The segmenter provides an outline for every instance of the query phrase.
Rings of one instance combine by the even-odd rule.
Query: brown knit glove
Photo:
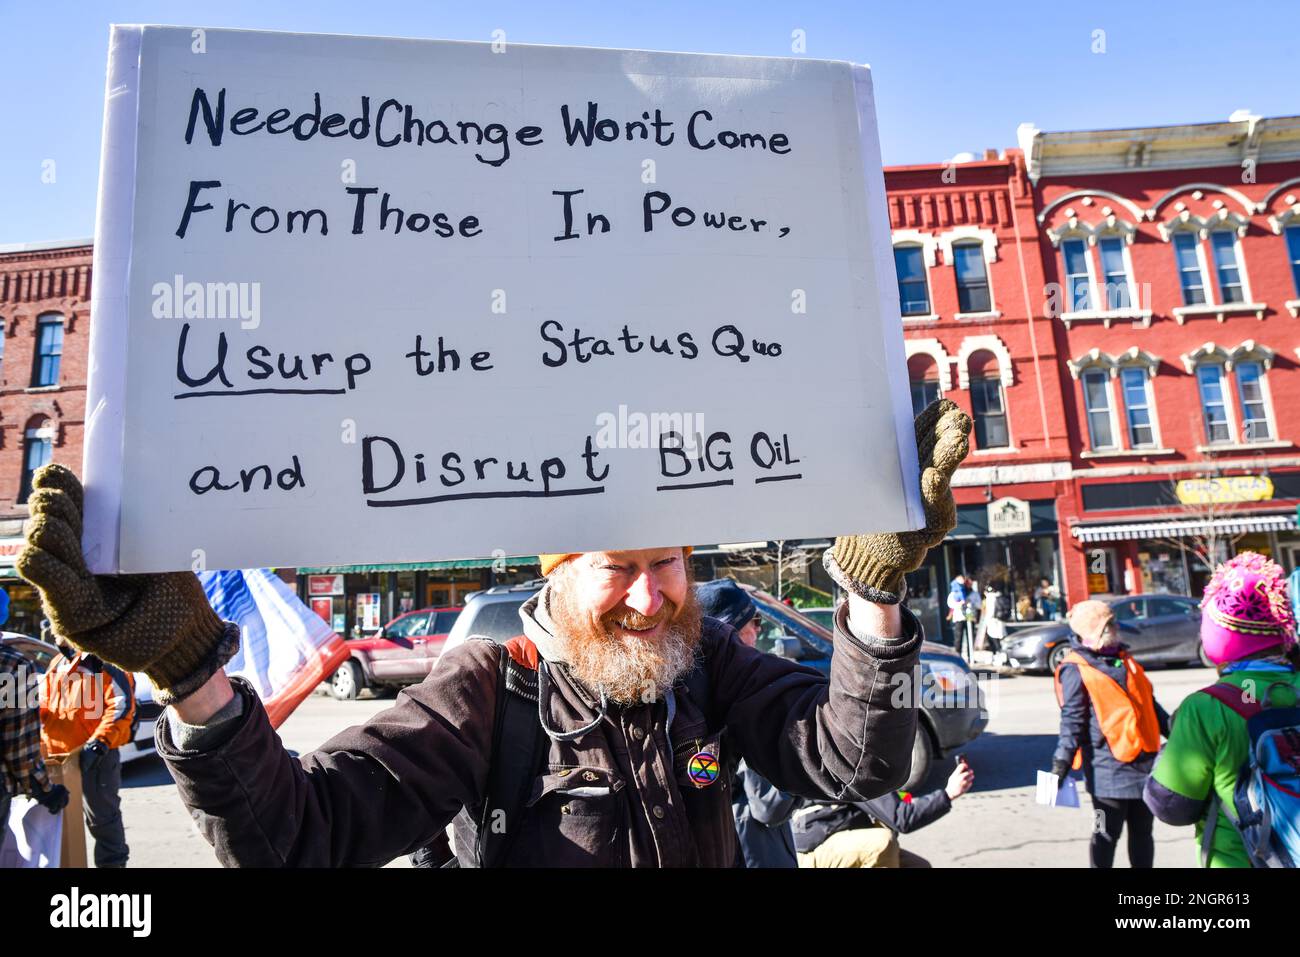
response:
[[[15,562],[18,573],[39,590],[43,607],[54,633],[78,647],[126,670],[144,672],[155,686],[155,700],[162,705],[172,704],[197,690],[237,652],[239,639],[238,626],[224,623],[213,611],[197,578],[192,572],[91,576],[85,564],[81,550],[83,491],[78,478],[65,467],[53,463],[36,472],[29,501],[30,517],[25,527],[26,545]]]
[[[921,482],[921,492],[927,523],[923,530],[838,537],[824,556],[823,563],[830,576],[843,588],[871,602],[889,605],[901,601],[905,587],[905,574],[920,567],[929,548],[939,543],[956,524],[956,510],[950,488],[950,480],[968,452],[971,420],[952,400],[940,399],[930,405],[915,418],[915,426]]]

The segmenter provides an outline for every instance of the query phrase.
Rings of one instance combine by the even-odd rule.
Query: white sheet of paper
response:
[[[1035,800],[1038,805],[1079,808],[1081,806],[1076,781],[1071,777],[1067,777],[1064,782],[1058,788],[1058,779],[1056,775],[1048,771],[1038,770],[1037,775]]]
[[[396,562],[804,537],[921,527],[914,437],[869,70],[844,62],[221,30],[117,25],[112,31],[96,240],[85,460],[87,557],[94,572]],[[672,431],[705,440],[689,456],[673,449]]]
[[[0,869],[17,868],[46,868],[59,866],[62,830],[62,812],[52,815],[35,800],[24,795],[17,795],[12,798],[7,822],[0,822],[7,826],[9,832],[0,852]]]

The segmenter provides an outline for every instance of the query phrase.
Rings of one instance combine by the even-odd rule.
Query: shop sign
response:
[[[356,596],[357,606],[357,613],[356,618],[363,631],[377,631],[380,627],[380,603],[381,595],[377,592],[363,593]]]
[[[308,575],[308,596],[332,596],[344,594],[344,575],[339,574],[335,575]]]
[[[25,540],[22,536],[13,538],[0,538],[0,567],[13,566],[19,553],[25,545]]]
[[[311,599],[311,607],[313,612],[324,621],[331,621],[333,614],[333,599],[330,597],[315,597]]]
[[[1011,497],[1004,497],[988,504],[988,526],[990,535],[1007,535],[1030,532],[1031,528],[1031,516],[1030,507],[1027,501]]]
[[[1185,505],[1220,504],[1272,500],[1274,490],[1272,480],[1266,476],[1243,475],[1239,476],[1181,480],[1177,482],[1175,492],[1179,502]]]

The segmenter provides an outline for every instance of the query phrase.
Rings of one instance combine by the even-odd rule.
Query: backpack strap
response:
[[[1201,692],[1213,697],[1247,721],[1259,713],[1264,708],[1258,701],[1246,700],[1245,693],[1240,687],[1224,682],[1220,682],[1202,689]]]
[[[545,754],[545,737],[538,718],[537,672],[519,662],[508,645],[500,645],[499,680],[487,793],[476,821],[466,812],[455,822],[462,866],[497,867],[502,865],[514,843],[537,768]]]

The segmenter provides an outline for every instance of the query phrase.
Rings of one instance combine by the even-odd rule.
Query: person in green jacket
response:
[[[1244,552],[1216,569],[1202,601],[1201,642],[1208,657],[1216,663],[1220,682],[1241,688],[1278,706],[1293,706],[1300,695],[1300,655],[1297,651],[1295,621],[1283,569],[1256,552]],[[1247,853],[1231,817],[1232,796],[1238,773],[1248,758],[1249,743],[1245,720],[1211,695],[1198,692],[1189,695],[1175,713],[1171,733],[1144,788],[1144,801],[1158,819],[1173,825],[1195,825],[1200,849],[1209,811],[1214,806],[1217,818],[1204,864],[1209,867],[1251,867]],[[1219,801],[1211,802],[1211,788]]]

